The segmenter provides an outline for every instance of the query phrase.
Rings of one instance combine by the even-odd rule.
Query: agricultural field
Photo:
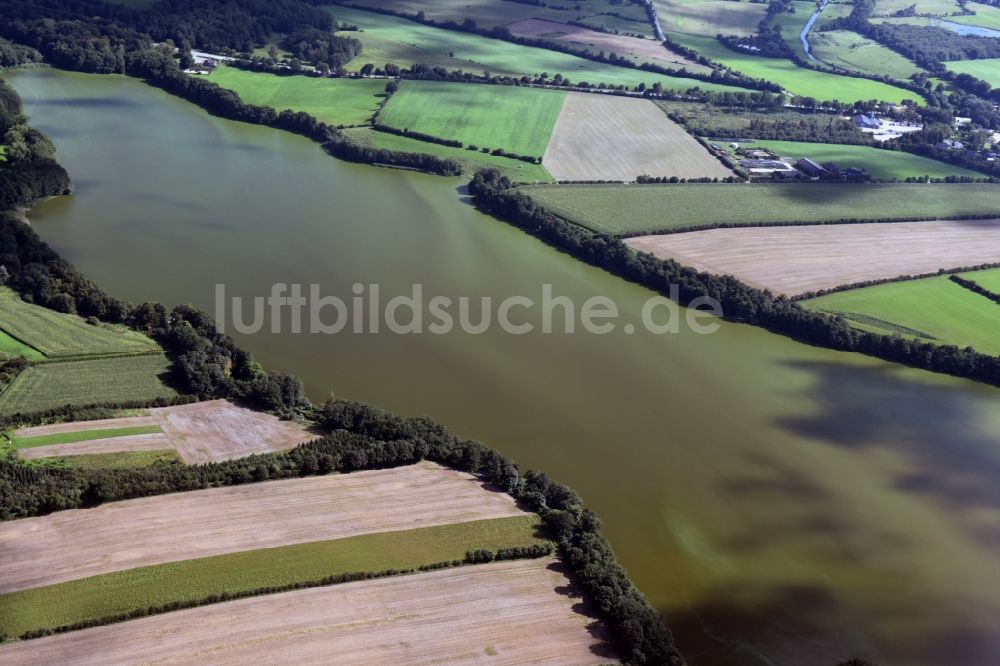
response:
[[[922,68],[903,56],[874,41],[854,32],[843,30],[834,30],[822,32],[811,32],[809,37],[813,55],[822,63],[846,70],[859,72],[872,75],[886,75],[898,80],[908,80],[911,76],[925,72]]]
[[[879,16],[890,16],[913,6],[917,15],[926,16],[943,16],[960,13],[961,9],[956,0],[875,0],[873,14]]]
[[[460,141],[467,146],[499,148],[518,155],[543,156],[563,104],[565,92],[556,90],[443,82],[403,81],[379,115],[378,121],[387,126]]]
[[[305,112],[330,125],[360,125],[369,123],[384,96],[385,81],[320,78],[304,76],[282,76],[261,72],[252,72],[222,65],[210,73],[210,80],[237,93],[247,103],[272,107],[279,111],[286,109]]]
[[[712,37],[694,36],[675,33],[667,34],[676,41],[735,71],[752,78],[765,79],[777,84],[792,94],[824,101],[835,99],[842,101],[865,101],[873,99],[896,103],[913,99],[918,96],[908,90],[876,81],[811,70],[797,66],[789,60],[756,56],[731,50]],[[727,4],[736,4],[727,0]]]
[[[71,405],[86,405],[99,403],[151,401],[157,398],[174,398],[178,393],[164,383],[171,370],[171,362],[161,354],[47,363],[32,366],[22,372],[0,397],[0,415],[40,411]]]
[[[850,167],[863,168],[872,177],[883,180],[898,179],[902,180],[911,177],[945,178],[949,176],[969,177],[978,179],[985,178],[984,174],[906,152],[886,150],[868,146],[783,141],[760,140],[745,145],[770,149],[780,156],[795,160],[805,157],[820,163],[832,162],[842,169]]]
[[[664,32],[673,32],[710,37],[714,39],[717,34],[732,36],[748,36],[756,33],[758,24],[766,15],[767,4],[723,0],[653,0],[654,7]]]
[[[949,16],[947,20],[955,23],[991,29],[1000,31],[1000,7],[974,2],[968,2],[966,8],[974,11],[975,15],[965,15]]]
[[[452,20],[460,23],[467,18],[474,20],[480,28],[492,28],[506,26],[516,21],[535,18],[564,24],[571,21],[581,23],[597,30],[653,38],[653,29],[642,5],[627,3],[613,4],[607,0],[579,0],[571,5],[562,5],[556,3],[546,6],[500,0],[465,0],[458,4],[451,0],[352,0],[351,4],[367,8],[383,8],[413,16],[422,11],[426,18],[438,22]],[[346,18],[349,8],[334,6],[329,8],[341,22],[353,23]]]
[[[45,355],[36,349],[12,337],[0,328],[0,363],[1,363],[16,357],[22,357],[30,361],[37,361],[45,359]]]
[[[473,566],[282,593],[218,604],[23,642],[0,646],[0,659],[11,666],[44,663],[57,663],[98,666],[109,663],[203,663],[224,653],[232,662],[309,663],[325,661],[334,653],[340,663],[467,663],[481,660],[497,664],[549,663],[576,664],[608,663],[616,659],[571,583],[551,557]]]
[[[824,133],[828,126],[831,133],[851,133],[858,132],[851,121],[831,114],[807,114],[792,110],[752,111],[737,109],[727,109],[696,102],[658,100],[654,102],[664,110],[681,120],[691,133],[702,136],[715,138],[717,134],[742,138],[752,136],[751,128],[778,125],[800,125],[805,121],[815,121]]]
[[[960,277],[973,281],[985,289],[996,294],[1000,294],[1000,269],[990,269],[962,274]]]
[[[484,168],[496,168],[513,182],[539,183],[551,183],[553,179],[544,166],[470,150],[466,148],[457,148],[378,131],[368,128],[352,128],[345,131],[345,135],[360,143],[386,149],[407,152],[424,153],[455,160],[461,165],[464,175],[470,177],[478,170]]]
[[[546,73],[553,77],[558,74],[575,83],[583,82],[634,87],[642,83],[649,85],[659,82],[667,89],[684,91],[697,87],[703,90],[726,91],[743,90],[739,88],[681,77],[672,77],[624,67],[620,67],[541,48],[520,45],[475,34],[424,25],[407,19],[336,6],[330,9],[338,20],[360,26],[364,33],[351,32],[349,36],[358,36],[363,42],[370,35],[380,38],[382,51],[364,52],[348,66],[357,69],[370,62],[379,66],[384,65],[390,49],[395,55],[393,63],[403,66],[426,62],[430,56],[448,56],[454,65],[442,64],[450,69],[459,68],[478,74],[485,72],[497,75],[536,76]],[[515,2],[504,2],[516,8],[522,6]]]
[[[952,221],[711,229],[687,233],[636,237],[625,241],[633,249],[671,259],[700,270],[721,275],[730,274],[750,285],[791,296],[867,281],[933,273],[939,270],[996,262],[1000,257],[1000,220],[986,221]]]
[[[123,327],[104,324],[90,325],[82,318],[26,303],[9,289],[0,289],[0,327],[5,333],[49,358],[76,357],[94,355],[129,354],[159,351],[159,346],[147,337]],[[17,346],[0,339],[0,351],[10,353]],[[33,360],[38,360],[37,355],[32,354]]]
[[[135,425],[129,426],[97,429],[73,430],[49,434],[34,435],[30,434],[31,429],[22,430],[15,434],[12,440],[13,447],[20,449],[43,447],[55,445],[71,444],[96,440],[161,433],[161,428],[157,425]]]
[[[1000,187],[988,184],[942,184],[938,185],[809,183],[805,184],[741,184],[725,185],[699,184],[633,185],[555,185],[526,186],[521,189],[554,212],[582,226],[606,233],[634,235],[657,233],[665,230],[759,223],[783,223],[835,221],[847,219],[886,219],[912,217],[951,219],[989,215],[1000,216]]]
[[[390,532],[509,517],[534,518],[517,508],[509,494],[488,491],[476,477],[426,462],[407,467],[275,481],[187,492],[109,503],[90,509],[64,511],[45,516],[0,523],[0,571],[0,594],[171,562],[353,537],[376,532]]]
[[[575,26],[566,25],[538,19],[526,19],[506,26],[516,36],[559,41],[579,49],[585,49],[595,53],[606,52],[625,57],[636,63],[651,63],[666,67],[704,74],[710,74],[712,69],[671,51],[657,41],[627,36],[610,34]]]
[[[635,180],[639,175],[724,178],[733,174],[682,128],[668,118],[665,113],[649,100],[568,92],[543,160],[549,172],[558,180]]]
[[[1000,354],[1000,340],[996,333],[1000,328],[1000,306],[985,297],[962,287],[943,276],[886,284],[831,294],[802,302],[805,306],[818,311],[840,314],[857,328],[887,334],[898,333],[903,336],[941,344],[952,344],[961,347],[971,346],[981,353],[992,355]]]
[[[967,74],[987,82],[992,86],[996,88],[1000,88],[1000,58],[993,59],[954,61],[944,63],[947,68],[951,71],[958,74]]]
[[[502,548],[529,547],[548,543],[538,534],[541,522],[537,515],[519,516],[362,534],[356,536],[276,547],[257,548],[221,555],[177,561],[121,571],[8,593],[0,594],[0,632],[14,637],[34,629],[51,628],[176,602],[190,602],[225,593],[238,594],[260,589],[323,581],[327,577],[351,573],[410,569],[463,559],[469,550],[483,549],[495,552]],[[410,506],[401,504],[394,509],[405,514]]]
[[[52,468],[86,470],[103,470],[126,469],[130,470],[158,466],[170,466],[183,464],[175,450],[151,450],[149,451],[128,451],[111,453],[87,454],[50,458],[46,458],[38,463]]]

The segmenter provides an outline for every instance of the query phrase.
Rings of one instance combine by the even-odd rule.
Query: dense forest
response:
[[[479,207],[494,216],[507,221],[581,260],[664,295],[669,295],[671,285],[677,285],[680,304],[685,305],[700,297],[713,298],[721,304],[727,320],[753,324],[798,340],[838,350],[859,352],[912,366],[1000,385],[1000,357],[987,356],[972,349],[923,343],[904,338],[857,331],[841,318],[808,310],[791,299],[749,286],[730,276],[718,276],[701,272],[673,261],[658,259],[649,254],[632,252],[621,240],[608,235],[595,233],[561,219],[512,186],[508,179],[495,170],[484,170],[477,173],[470,185],[470,192]]]

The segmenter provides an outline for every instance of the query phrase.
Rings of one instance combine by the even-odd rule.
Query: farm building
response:
[[[947,150],[965,150],[965,145],[960,141],[956,140],[946,139],[936,144],[936,148]]]
[[[831,175],[829,171],[819,164],[808,158],[800,158],[796,164],[797,168],[804,173],[811,179],[816,180]]]
[[[877,118],[873,116],[862,114],[856,114],[853,118],[856,127],[860,129],[866,129],[875,130],[881,128],[882,122]]]

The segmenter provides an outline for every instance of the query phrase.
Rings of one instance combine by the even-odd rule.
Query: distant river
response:
[[[797,343],[749,326],[726,324],[715,335],[508,335],[496,332],[439,336],[262,334],[237,338],[268,366],[302,376],[316,401],[333,389],[339,397],[371,402],[406,415],[428,414],[468,437],[477,438],[575,487],[599,514],[623,564],[666,616],[692,665],[765,664],[828,666],[855,653],[902,665],[1000,664],[1000,390]],[[471,208],[453,180],[337,162],[307,140],[272,130],[219,120],[165,93],[125,78],[31,70],[5,74],[22,94],[34,122],[52,137],[77,184],[77,195],[41,204],[30,216],[43,237],[99,284],[125,299],[189,302],[212,311],[214,284],[225,283],[231,295],[265,295],[274,282],[320,283],[325,292],[349,297],[351,284],[379,282],[385,298],[422,282],[426,295],[539,297],[544,283],[579,302],[597,293],[615,299],[626,318],[634,322],[649,292],[582,264]]]

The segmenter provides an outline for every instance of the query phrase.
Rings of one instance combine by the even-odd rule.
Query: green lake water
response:
[[[333,392],[408,415],[426,414],[576,488],[603,519],[608,537],[636,582],[665,615],[692,665],[763,664],[829,666],[854,654],[905,666],[1000,664],[1000,390],[801,344],[751,327],[726,323],[716,334],[509,335],[493,330],[481,335],[296,335],[288,333],[235,336],[267,366],[300,375],[314,401]],[[349,297],[352,283],[379,283],[385,299],[421,282],[427,295],[540,298],[543,283],[579,302],[595,294],[614,298],[626,321],[636,322],[649,292],[584,265],[473,209],[462,196],[460,181],[338,162],[304,138],[213,118],[187,103],[132,80],[37,69],[4,74],[23,95],[31,120],[54,140],[77,186],[77,195],[40,204],[29,216],[43,238],[114,295],[134,301],[190,302],[213,312],[215,284],[225,284],[231,296],[265,296],[274,282],[321,284],[325,293]]]

